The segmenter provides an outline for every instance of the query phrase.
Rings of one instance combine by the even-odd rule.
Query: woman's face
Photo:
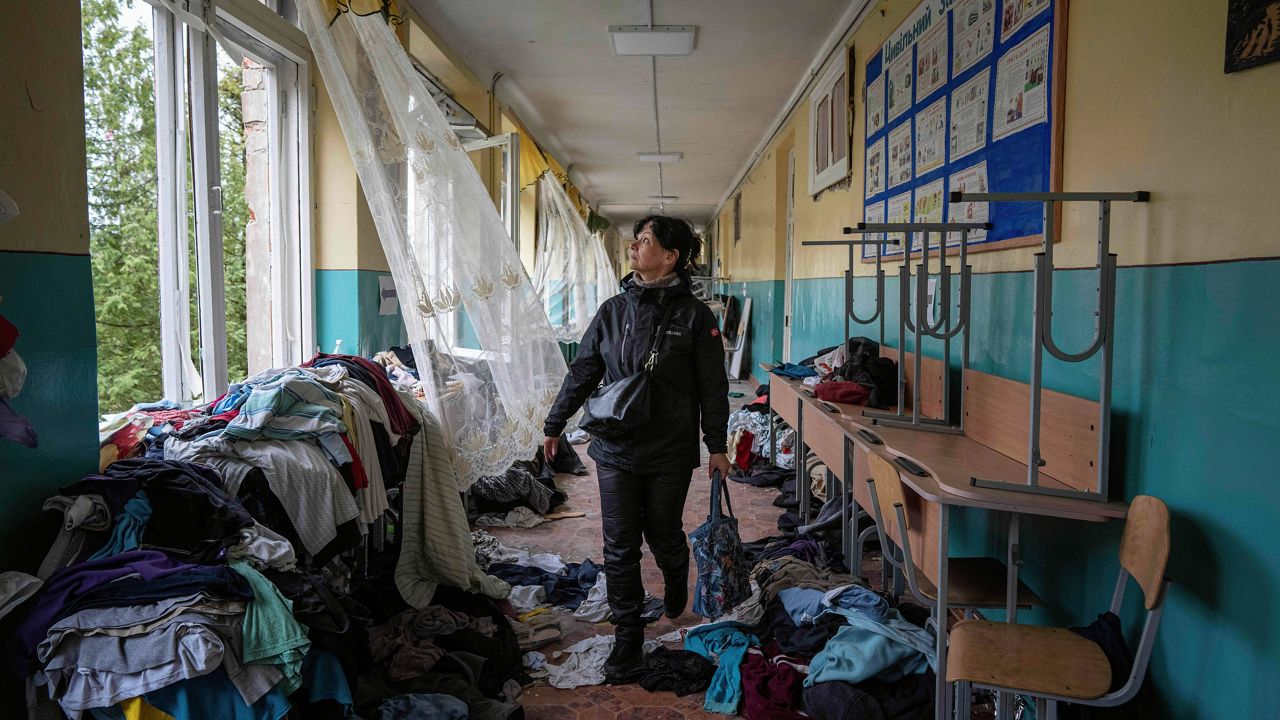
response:
[[[672,271],[679,255],[676,251],[663,248],[652,231],[652,222],[644,227],[629,246],[628,255],[631,268],[638,273],[660,277]]]

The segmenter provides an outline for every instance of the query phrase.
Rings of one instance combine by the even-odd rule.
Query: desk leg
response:
[[[1018,580],[1018,570],[1020,562],[1020,514],[1010,512],[1008,521],[1007,540],[1006,611],[1006,621],[1010,623],[1016,623],[1018,608],[1017,602]],[[1013,695],[1009,693],[999,693],[997,705],[997,720],[1009,720],[1012,716]]]
[[[769,460],[771,464],[778,466],[777,449],[777,443],[776,439],[778,423],[777,422],[777,416],[772,408],[772,394],[769,395],[769,410],[768,414],[769,420],[769,429],[770,447]]]
[[[810,521],[811,489],[807,469],[807,454],[804,443],[804,429],[803,402],[798,400],[796,427],[794,428],[793,447],[793,456],[796,473],[796,479],[797,497],[799,506],[798,511],[801,525],[806,524]]]
[[[936,664],[937,668],[935,700],[936,716],[937,720],[948,720],[951,716],[950,712],[951,698],[946,679],[947,643],[948,633],[947,629],[949,581],[948,575],[949,541],[949,506],[944,503],[939,503],[937,590]]]

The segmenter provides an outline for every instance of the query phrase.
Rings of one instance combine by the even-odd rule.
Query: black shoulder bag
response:
[[[646,425],[650,419],[650,374],[657,361],[660,345],[676,304],[675,299],[671,299],[656,332],[651,349],[643,369],[639,372],[617,381],[600,386],[586,399],[579,427],[596,436],[608,439],[620,437]]]

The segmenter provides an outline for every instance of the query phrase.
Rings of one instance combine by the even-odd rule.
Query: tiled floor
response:
[[[699,693],[678,699],[673,693],[651,693],[637,686],[596,686],[567,690],[540,684],[527,689],[522,699],[528,720],[601,720],[632,718],[658,719],[721,717],[702,711],[703,695]],[[560,554],[567,563],[588,558],[602,563],[602,543],[598,494],[594,465],[583,446],[576,446],[590,473],[584,476],[559,475],[555,481],[570,497],[561,510],[585,512],[585,517],[559,520],[528,529],[490,528],[505,546]],[[771,504],[779,491],[732,483],[730,491],[743,542],[779,534],[775,522],[782,511]],[[684,528],[689,532],[705,520],[709,505],[709,483],[704,469],[696,470],[684,514]],[[597,634],[612,634],[612,625],[579,622],[568,613],[560,613],[564,636],[561,642],[540,650],[550,659],[555,651]],[[704,620],[689,611],[673,621],[664,617],[648,626],[645,637],[654,638],[682,626],[696,625]],[[646,546],[641,566],[646,589],[656,596],[663,596],[661,575]],[[732,390],[749,394],[752,389],[737,383]],[[695,567],[691,564],[690,591],[693,587]]]

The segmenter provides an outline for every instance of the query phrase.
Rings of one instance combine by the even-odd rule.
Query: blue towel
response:
[[[771,372],[780,376],[795,379],[801,379],[818,375],[816,371],[810,367],[806,366],[789,363],[784,363],[773,368]]]
[[[749,647],[759,645],[761,641],[755,636],[745,632],[742,624],[735,621],[725,621],[691,629],[684,641],[684,649],[712,660],[718,659],[718,667],[706,692],[704,711],[732,715],[737,713],[742,694],[742,684],[740,667]]]
[[[153,511],[145,491],[139,490],[125,505],[120,514],[115,517],[113,533],[105,545],[91,556],[88,560],[96,560],[113,556],[139,547],[142,535]]]
[[[849,624],[838,631],[810,663],[810,672],[804,683],[806,688],[822,682],[841,681],[855,684],[873,678],[886,682],[894,682],[909,674],[919,674],[934,666],[935,658],[932,634],[906,621],[897,610],[888,610],[883,622],[878,622],[857,610],[834,609],[830,611],[844,616]]]

